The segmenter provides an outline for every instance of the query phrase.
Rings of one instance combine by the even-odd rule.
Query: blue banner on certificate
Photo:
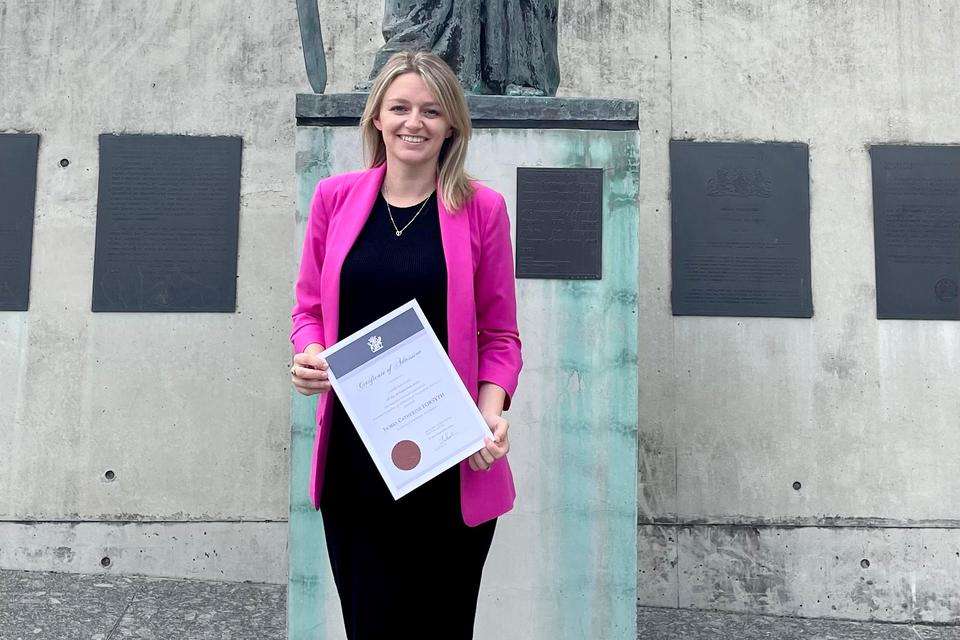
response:
[[[398,499],[484,447],[484,439],[491,433],[417,302],[413,300],[325,350],[320,355],[328,362],[331,384],[394,498]]]

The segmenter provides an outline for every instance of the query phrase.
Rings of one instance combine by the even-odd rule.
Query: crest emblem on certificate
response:
[[[373,336],[368,339],[367,343],[371,351],[371,352],[375,353],[379,351],[383,348],[382,337],[378,336]]]

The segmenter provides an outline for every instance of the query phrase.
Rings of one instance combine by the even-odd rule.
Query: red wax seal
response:
[[[391,457],[394,464],[398,469],[406,471],[412,470],[419,464],[421,457],[421,452],[419,446],[414,442],[410,440],[404,440],[397,443],[392,450]]]

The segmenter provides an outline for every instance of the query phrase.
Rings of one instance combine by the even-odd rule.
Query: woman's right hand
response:
[[[304,351],[295,355],[291,369],[292,382],[297,391],[306,396],[325,393],[330,390],[331,385],[328,379],[328,363],[317,355],[324,349],[320,344],[312,343],[306,347]]]

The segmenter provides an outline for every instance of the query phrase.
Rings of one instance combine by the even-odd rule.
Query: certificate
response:
[[[328,374],[333,388],[395,500],[400,498],[484,447],[484,438],[491,436],[491,432],[444,350],[417,302],[413,300],[323,351],[320,355],[329,365]]]

